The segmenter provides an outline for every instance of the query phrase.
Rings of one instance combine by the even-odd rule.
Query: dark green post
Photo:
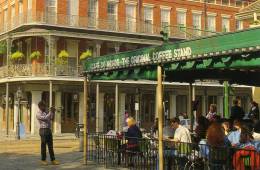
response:
[[[229,118],[229,86],[228,81],[224,81],[224,116],[225,118]]]

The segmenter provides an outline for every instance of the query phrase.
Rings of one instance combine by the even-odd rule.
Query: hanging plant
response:
[[[35,51],[31,53],[30,58],[32,60],[38,60],[39,59],[41,55],[40,51]]]
[[[87,58],[92,56],[92,54],[91,50],[87,50],[80,55],[80,60],[84,60],[87,59]]]
[[[11,59],[11,60],[15,62],[16,61],[20,61],[23,57],[24,59],[24,54],[22,52],[18,51],[17,51],[13,53],[12,52]]]
[[[58,53],[58,58],[63,59],[67,59],[69,56],[68,52],[65,50],[61,50],[59,54]]]

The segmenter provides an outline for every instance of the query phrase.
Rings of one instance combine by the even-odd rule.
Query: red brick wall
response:
[[[82,27],[86,27],[87,25],[87,23],[88,19],[87,21],[88,7],[88,2],[85,0],[79,0],[79,25]]]
[[[67,0],[58,0],[57,3],[57,13],[58,13],[57,15],[58,19],[58,23],[61,24],[66,24],[66,22],[68,18],[67,17]]]

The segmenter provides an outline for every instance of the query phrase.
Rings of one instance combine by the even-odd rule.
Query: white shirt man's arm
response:
[[[43,121],[51,120],[53,116],[53,115],[50,111],[48,114],[44,115],[43,116],[42,112],[38,112],[36,116],[37,119]]]

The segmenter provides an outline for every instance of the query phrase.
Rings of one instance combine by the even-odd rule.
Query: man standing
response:
[[[189,130],[185,127],[181,125],[180,126],[180,122],[179,118],[175,117],[177,118],[174,118],[170,120],[171,124],[171,127],[175,130],[174,135],[173,141],[176,142],[192,143],[191,142],[191,136]]]
[[[241,109],[243,108],[239,106],[239,102],[236,98],[233,102],[233,105],[231,109],[231,114],[230,118],[232,121],[233,122],[235,120],[239,120],[241,121],[245,115],[245,113],[243,109]]]
[[[59,163],[59,162],[55,160],[55,157],[53,149],[53,140],[51,128],[51,120],[52,120],[54,116],[55,110],[54,108],[50,108],[50,110],[47,114],[46,109],[46,105],[44,101],[40,101],[38,104],[39,110],[36,116],[37,120],[38,119],[40,127],[39,132],[41,139],[41,161],[42,165],[48,165],[48,164],[46,160],[46,143],[48,146],[51,162],[54,165],[58,165]]]

